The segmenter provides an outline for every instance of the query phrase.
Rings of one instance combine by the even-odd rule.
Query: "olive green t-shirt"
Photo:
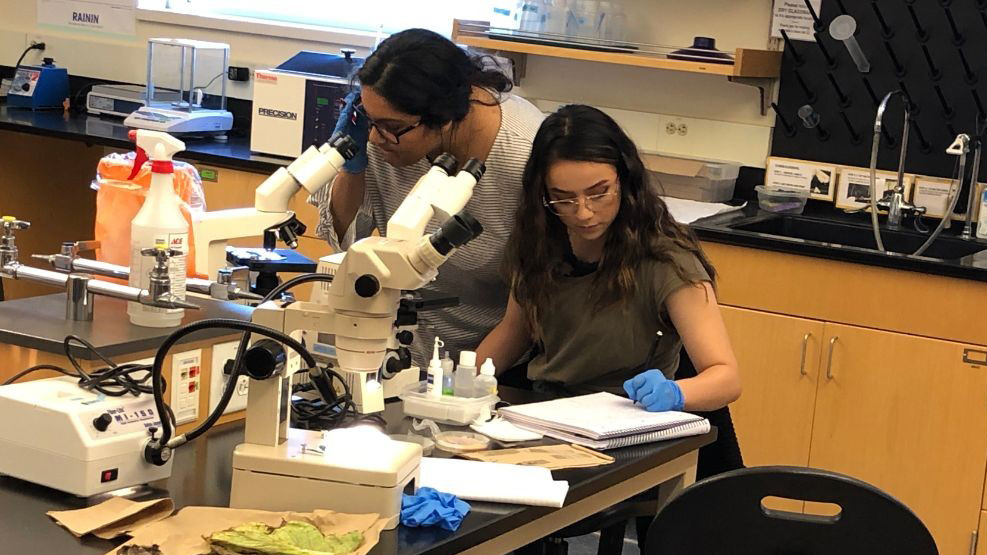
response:
[[[572,392],[609,391],[622,394],[622,383],[645,369],[658,368],[671,380],[677,370],[682,343],[668,316],[665,303],[670,294],[692,281],[711,281],[709,276],[695,255],[674,245],[670,253],[673,259],[683,267],[687,281],[680,278],[671,263],[647,259],[636,268],[636,288],[631,298],[624,302],[613,303],[601,309],[596,308],[590,298],[595,272],[580,276],[563,278],[539,320],[541,330],[540,351],[529,363],[527,373],[530,380],[560,383]],[[663,332],[654,356],[646,360],[656,340],[658,331]]]

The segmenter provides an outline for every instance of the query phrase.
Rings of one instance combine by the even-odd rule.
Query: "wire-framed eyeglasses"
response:
[[[580,196],[572,198],[553,200],[549,200],[546,196],[543,200],[544,206],[557,215],[564,216],[571,216],[577,213],[581,204],[585,204],[586,208],[594,213],[606,207],[616,198],[619,193],[619,188],[613,185],[609,190],[599,194]]]

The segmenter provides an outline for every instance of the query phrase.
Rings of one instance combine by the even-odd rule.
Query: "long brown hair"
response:
[[[616,168],[620,186],[620,206],[617,216],[608,229],[603,256],[593,279],[591,303],[598,308],[629,299],[636,289],[635,270],[646,259],[672,263],[675,272],[684,281],[696,283],[668,252],[669,247],[682,249],[695,255],[711,278],[715,280],[715,271],[691,230],[673,219],[650,179],[635,145],[614,120],[598,109],[582,105],[568,105],[546,118],[537,132],[523,176],[522,196],[505,257],[506,270],[513,281],[513,294],[524,311],[530,329],[538,335],[537,317],[553,299],[566,268],[562,257],[570,249],[565,224],[542,204],[547,192],[546,177],[551,164],[559,160],[586,161],[610,164]]]

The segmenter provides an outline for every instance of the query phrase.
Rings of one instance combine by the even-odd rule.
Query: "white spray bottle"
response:
[[[173,249],[185,254],[169,259],[169,272],[172,294],[179,299],[185,299],[186,262],[189,236],[188,223],[181,211],[181,202],[174,190],[174,182],[172,156],[185,149],[185,144],[167,133],[145,130],[131,131],[131,137],[137,144],[137,153],[131,178],[135,176],[147,160],[151,161],[151,181],[147,197],[131,224],[131,248],[129,285],[147,290],[150,281],[149,272],[154,267],[154,258],[141,255],[142,249],[159,247]],[[129,301],[128,312],[131,323],[141,326],[154,327],[175,327],[181,324],[184,313],[184,309],[163,309]]]

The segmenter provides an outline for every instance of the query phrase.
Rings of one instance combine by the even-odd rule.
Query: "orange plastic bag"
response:
[[[150,186],[150,164],[145,164],[133,179],[128,179],[133,167],[135,152],[123,154],[112,153],[102,158],[98,164],[97,177],[92,184],[92,188],[97,190],[97,200],[94,238],[101,243],[97,254],[97,260],[124,266],[130,266],[130,235],[131,222],[142,206]],[[174,184],[176,193],[182,201],[182,211],[189,224],[189,251],[186,258],[189,277],[206,277],[195,270],[195,242],[192,229],[191,213],[206,211],[203,188],[200,177],[195,167],[189,164],[175,161],[174,166]]]

